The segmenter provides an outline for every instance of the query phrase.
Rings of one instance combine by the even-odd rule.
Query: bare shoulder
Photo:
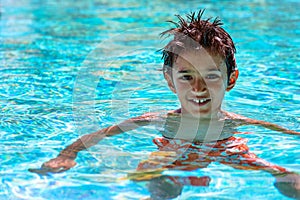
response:
[[[157,121],[164,120],[169,117],[172,116],[176,116],[180,115],[181,111],[181,109],[177,109],[177,110],[164,111],[158,112],[151,112],[145,113],[142,115],[138,117],[132,119],[138,120],[153,121]]]
[[[172,110],[167,112],[167,115],[180,115],[181,113],[181,109],[179,108],[180,109]]]
[[[236,127],[245,125],[250,124],[252,124],[248,122],[252,122],[250,121],[252,120],[246,117],[245,116],[230,112],[224,111],[222,111],[222,114],[226,122],[232,126],[234,125]]]
[[[155,112],[149,112],[145,113],[142,115],[136,118],[139,118],[147,120],[148,119],[149,120],[153,120],[159,118],[162,114],[163,113]]]
[[[224,111],[222,111],[222,113],[225,117],[225,119],[237,120],[244,121],[248,120],[249,118],[246,117],[235,113]]]
[[[132,118],[133,121],[154,121],[162,119],[167,117],[168,113],[167,111],[165,112],[148,112],[136,117]]]

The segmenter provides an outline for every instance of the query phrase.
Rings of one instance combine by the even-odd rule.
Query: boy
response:
[[[181,107],[164,115],[156,113],[150,113],[137,117],[129,119],[123,122],[84,136],[60,152],[59,156],[43,164],[41,171],[30,170],[34,172],[61,172],[67,170],[76,165],[75,160],[78,152],[96,144],[104,137],[111,136],[142,126],[154,123],[158,125],[165,124],[161,132],[164,137],[153,139],[160,151],[152,154],[148,160],[139,164],[137,174],[132,173],[129,177],[134,180],[150,180],[149,189],[153,199],[161,199],[174,198],[180,194],[183,186],[187,184],[194,185],[208,185],[210,177],[181,177],[162,175],[161,171],[169,169],[190,170],[207,167],[211,162],[218,162],[239,169],[264,170],[272,174],[276,180],[275,186],[284,194],[291,197],[300,198],[300,176],[285,169],[262,160],[248,150],[245,139],[237,138],[233,136],[235,128],[242,125],[254,124],[285,133],[299,135],[300,133],[286,129],[277,125],[262,121],[251,119],[221,110],[222,102],[226,91],[230,91],[234,86],[238,77],[238,72],[234,56],[235,46],[229,34],[221,27],[222,23],[217,18],[213,21],[201,19],[203,11],[187,15],[188,20],[184,20],[181,16],[177,16],[180,23],[171,22],[177,26],[162,33],[162,35],[169,34],[175,36],[163,50],[163,57],[164,61],[163,72],[169,87],[178,97]]]

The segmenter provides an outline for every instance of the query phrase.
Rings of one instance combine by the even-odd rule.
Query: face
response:
[[[172,74],[166,75],[169,87],[178,97],[181,104],[181,112],[184,114],[189,114],[194,117],[209,118],[217,116],[217,113],[221,110],[221,106],[227,86],[227,69],[224,60],[219,56],[210,55],[206,50],[202,49],[200,50],[188,51],[178,56],[173,65]]]

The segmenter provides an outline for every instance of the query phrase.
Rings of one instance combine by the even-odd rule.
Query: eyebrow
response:
[[[176,73],[192,73],[196,71],[194,70],[181,70]],[[212,71],[216,71],[221,72],[221,70],[220,69],[212,68],[207,70],[210,72]]]
[[[221,72],[221,70],[219,68],[215,69],[217,68],[212,68],[207,71],[217,71]]]
[[[193,70],[181,70],[176,73],[192,73],[196,71]]]

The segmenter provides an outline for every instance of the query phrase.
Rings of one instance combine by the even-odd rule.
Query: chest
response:
[[[201,121],[197,119],[183,118],[170,118],[165,121],[165,123],[160,131],[164,137],[171,138],[182,139],[190,141],[214,141],[228,138],[232,136],[235,129],[231,124],[224,120],[203,120]]]

